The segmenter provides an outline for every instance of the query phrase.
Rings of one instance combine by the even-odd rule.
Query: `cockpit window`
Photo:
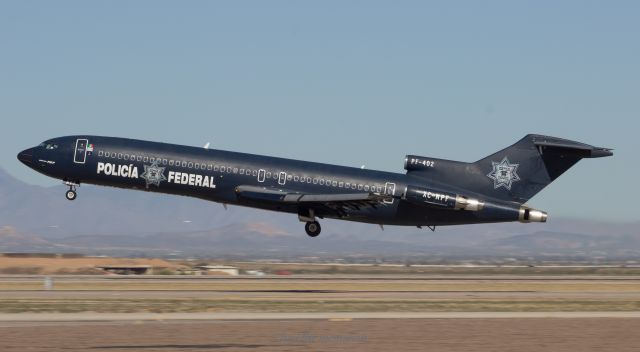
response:
[[[52,150],[58,148],[58,145],[54,143],[50,142],[44,142],[40,144],[39,147],[43,147],[48,150]]]

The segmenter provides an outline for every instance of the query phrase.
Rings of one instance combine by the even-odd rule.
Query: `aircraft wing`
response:
[[[350,210],[359,210],[365,208],[376,208],[379,206],[385,205],[384,201],[389,199],[388,195],[366,192],[362,193],[322,194],[310,194],[278,189],[258,187],[256,186],[240,185],[235,190],[239,197],[256,201],[260,201],[280,203],[288,205],[300,205],[315,209],[328,209],[333,211],[340,215],[345,215]]]

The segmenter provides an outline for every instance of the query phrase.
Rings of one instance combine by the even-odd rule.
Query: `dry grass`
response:
[[[55,289],[59,291],[71,290],[78,291],[324,291],[381,292],[604,292],[640,292],[640,280],[622,281],[612,281],[590,280],[584,281],[562,280],[512,280],[374,280],[320,280],[268,279],[200,280],[196,281],[184,280],[138,280],[120,279],[116,280],[66,279],[57,280],[54,278]],[[39,280],[22,281],[5,279],[0,282],[0,290],[41,290],[43,283]]]
[[[117,313],[151,312],[156,313],[185,312],[384,312],[388,311],[399,312],[453,312],[457,311],[472,312],[476,311],[507,312],[564,311],[638,311],[640,307],[640,300],[605,301],[593,300],[512,300],[508,301],[488,300],[413,300],[393,301],[379,300],[375,301],[359,300],[319,301],[244,300],[204,299],[90,299],[84,300],[72,299],[0,299],[0,313],[20,313],[24,312],[47,313],[76,313],[80,312]]]

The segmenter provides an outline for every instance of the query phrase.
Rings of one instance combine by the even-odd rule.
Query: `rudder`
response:
[[[485,177],[474,181],[465,188],[499,199],[524,203],[536,194],[583,158],[591,158],[608,156],[612,155],[611,149],[594,147],[586,144],[554,137],[531,134],[526,136],[511,146],[473,163],[474,168],[481,172],[485,172]]]

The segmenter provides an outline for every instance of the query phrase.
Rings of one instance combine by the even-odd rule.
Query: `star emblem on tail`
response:
[[[499,189],[497,188],[503,187],[508,190],[511,190],[512,184],[520,180],[520,178],[517,173],[517,171],[519,164],[511,164],[506,156],[501,162],[492,162],[492,171],[486,176],[494,181],[494,189]]]

